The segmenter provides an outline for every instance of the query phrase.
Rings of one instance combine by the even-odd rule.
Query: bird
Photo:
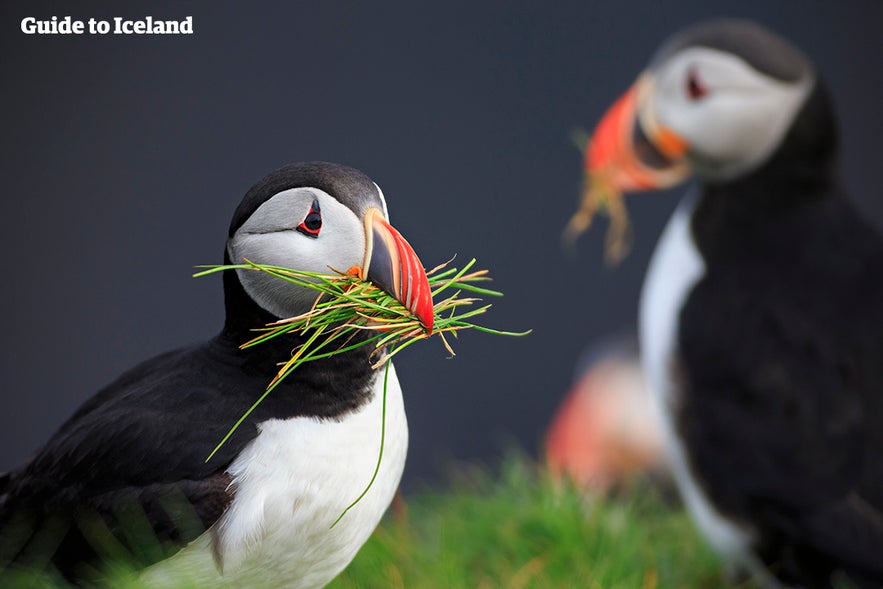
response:
[[[667,457],[684,502],[700,531],[731,566],[770,587],[832,588],[844,576],[861,589],[883,587],[883,338],[883,238],[850,200],[838,170],[838,128],[831,95],[816,66],[791,42],[753,21],[726,18],[700,22],[677,32],[662,44],[635,82],[600,119],[586,149],[588,177],[609,194],[664,189],[695,177],[662,233],[648,266],[638,307],[642,366],[663,418]]]
[[[664,461],[659,421],[641,370],[636,338],[630,336],[604,339],[590,346],[578,361],[575,381],[556,411],[545,436],[546,464],[554,480],[569,479],[588,494],[602,494],[641,474],[650,474],[654,480],[660,480]]]
[[[219,333],[202,343],[162,354],[130,369],[85,402],[23,467],[0,477],[0,567],[42,566],[52,574],[76,583],[92,580],[100,569],[96,557],[113,559],[119,546],[141,571],[141,580],[151,587],[177,586],[185,580],[199,586],[318,588],[324,586],[346,567],[378,524],[400,483],[409,442],[400,383],[391,365],[386,381],[367,345],[301,365],[275,388],[209,461],[209,453],[266,388],[292,350],[309,336],[307,332],[241,349],[259,327],[310,310],[316,292],[255,271],[240,269],[223,273],[226,318]],[[431,331],[433,309],[425,271],[412,247],[389,222],[386,201],[380,187],[360,171],[335,163],[309,162],[286,165],[266,175],[247,192],[233,214],[224,251],[225,265],[244,260],[327,274],[330,268],[354,271],[400,301]],[[382,418],[387,429],[378,476],[364,497],[334,527],[333,522],[369,483],[380,450]],[[155,542],[143,548],[144,533]]]

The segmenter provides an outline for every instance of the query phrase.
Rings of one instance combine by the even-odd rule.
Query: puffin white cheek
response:
[[[690,151],[702,161],[724,167],[738,168],[748,164],[751,159],[766,154],[768,148],[775,140],[775,134],[772,130],[773,116],[761,105],[752,105],[733,97],[719,96],[704,104],[695,106],[694,115],[682,123],[688,130],[685,134],[691,147]]]
[[[330,273],[329,267],[343,271],[362,263],[365,247],[363,231],[335,231],[329,228],[317,238],[307,237],[295,231],[281,231],[261,234],[247,233],[238,233],[229,241],[228,252],[233,263],[241,263],[243,258],[257,263],[280,266],[309,272]],[[279,317],[293,316],[307,310],[316,298],[315,292],[286,282],[258,271],[250,270],[237,270],[240,282],[247,293],[261,307]]]
[[[305,253],[312,258],[309,263],[319,266],[315,272],[329,272],[329,267],[339,271],[346,271],[356,265],[361,266],[364,261],[366,245],[364,230],[360,223],[345,230],[329,230],[322,233],[311,250]]]
[[[719,95],[709,97],[703,103],[693,105],[692,111],[682,110],[672,124],[673,129],[684,129],[683,136],[689,144],[694,167],[699,174],[713,179],[727,179],[744,173],[765,163],[783,140],[807,95],[809,84],[801,84],[791,87],[770,83],[764,87],[735,91],[721,91]]]

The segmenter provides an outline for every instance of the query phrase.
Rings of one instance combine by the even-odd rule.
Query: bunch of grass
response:
[[[604,257],[607,264],[615,265],[622,261],[631,249],[632,241],[632,232],[622,192],[614,188],[609,178],[598,174],[588,174],[585,179],[579,208],[569,221],[564,231],[565,244],[572,245],[578,236],[589,229],[595,216],[600,213],[605,214],[609,219],[609,226],[605,239]]]
[[[402,303],[370,282],[361,279],[355,274],[332,270],[326,274],[302,271],[244,260],[244,264],[208,266],[193,276],[199,277],[221,271],[238,270],[259,271],[289,283],[315,291],[317,295],[312,307],[305,313],[256,328],[257,336],[242,344],[241,348],[250,348],[289,333],[300,333],[306,336],[304,343],[295,349],[290,357],[280,362],[281,367],[264,392],[231,428],[206,459],[210,460],[214,455],[276,386],[304,363],[330,357],[364,346],[373,346],[374,369],[386,366],[384,377],[380,450],[374,474],[364,491],[333,523],[332,527],[365,495],[375,480],[382,459],[385,436],[386,390],[389,362],[392,357],[414,343],[437,335],[449,353],[455,355],[448,337],[456,338],[460,331],[471,329],[495,335],[522,336],[528,333],[496,330],[473,323],[474,318],[487,312],[491,304],[475,305],[483,300],[479,296],[501,297],[502,293],[478,285],[491,281],[487,270],[472,270],[476,262],[474,258],[462,268],[448,267],[450,261],[426,272],[434,301],[441,295],[447,295],[433,305],[434,327],[429,332]],[[352,338],[357,331],[371,332],[368,338]]]
[[[609,218],[609,226],[605,239],[604,257],[607,264],[612,266],[617,264],[626,257],[631,248],[633,238],[627,210],[626,210],[622,191],[617,188],[613,178],[613,172],[609,167],[595,172],[587,172],[584,179],[578,210],[571,217],[562,234],[562,240],[566,246],[572,247],[578,237],[589,229],[596,215],[603,214]],[[589,136],[583,129],[576,129],[571,132],[571,140],[584,156],[589,143]]]

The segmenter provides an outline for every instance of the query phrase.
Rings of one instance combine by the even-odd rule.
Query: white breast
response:
[[[676,336],[680,313],[692,289],[705,274],[705,265],[693,241],[690,229],[690,217],[696,200],[688,196],[677,208],[660,239],[651,261],[641,295],[639,324],[642,364],[663,421],[669,464],[685,503],[697,525],[715,549],[729,559],[756,570],[750,551],[750,535],[721,516],[707,499],[691,472],[685,450],[675,432],[675,390],[671,372],[676,352]]]
[[[408,434],[401,389],[392,365],[387,389],[386,432],[381,468],[373,485],[363,499],[347,513],[333,529],[330,525],[367,486],[375,467],[380,447],[383,391],[382,369],[374,385],[374,397],[368,404],[339,421],[298,418],[262,422],[258,437],[238,456],[229,469],[235,490],[235,499],[215,527],[173,557],[149,568],[141,576],[149,587],[179,587],[183,579],[197,587],[264,587],[302,589],[323,587],[346,567],[375,529],[398,487],[407,453]],[[224,571],[219,572],[213,550]]]

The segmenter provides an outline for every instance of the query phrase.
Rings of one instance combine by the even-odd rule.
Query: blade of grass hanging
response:
[[[350,510],[360,502],[368,492],[373,485],[379,472],[381,465],[385,443],[386,431],[386,418],[387,396],[388,379],[390,364],[386,363],[384,370],[384,374],[382,394],[381,423],[381,432],[380,445],[376,464],[372,475],[367,485],[357,498],[352,502],[342,511],[331,525],[329,529],[334,528]]]

